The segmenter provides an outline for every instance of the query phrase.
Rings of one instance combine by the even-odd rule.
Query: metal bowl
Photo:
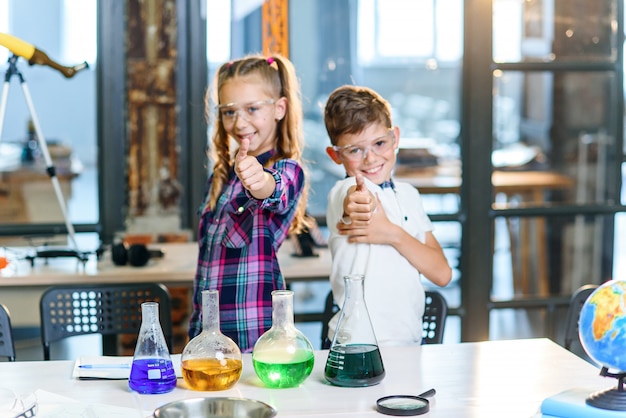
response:
[[[205,398],[194,398],[170,402],[156,409],[153,415],[156,418],[271,418],[276,416],[277,412],[272,406],[262,402],[246,398],[224,397],[207,397]]]

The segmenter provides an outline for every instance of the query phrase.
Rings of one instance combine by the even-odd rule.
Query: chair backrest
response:
[[[447,303],[444,297],[438,291],[425,291],[425,309],[423,319],[422,344],[437,344],[442,343],[447,315]],[[332,291],[330,291],[326,298],[324,311],[322,315],[321,349],[326,349],[330,348],[331,342],[327,337],[328,331],[328,322],[340,308],[333,301]]]
[[[170,353],[172,349],[172,328],[170,295],[166,287],[157,283],[124,283],[126,284],[61,285],[48,288],[43,294],[40,301],[41,335],[44,352],[44,360],[50,360],[50,344],[63,339],[86,334],[101,334],[103,338],[103,355],[117,355],[117,335],[122,334],[133,334],[138,335],[142,320],[141,311],[141,303],[151,301],[159,303],[159,319]]]
[[[443,342],[444,333],[447,316],[447,302],[441,293],[432,290],[425,292],[425,310],[422,320],[423,324],[422,339],[422,344],[439,344]]]
[[[335,314],[340,309],[334,302],[332,291],[329,291],[325,301],[325,305],[322,317],[321,347],[323,349],[329,349],[332,341],[328,338],[328,334],[329,328],[328,324],[331,319]]]
[[[592,292],[597,289],[598,285],[588,284],[582,286],[575,291],[572,297],[568,308],[565,331],[564,346],[567,350],[572,351],[578,354],[582,354],[582,347],[580,344],[578,329],[578,322],[580,313],[585,302]]]
[[[7,357],[9,361],[15,361],[16,355],[15,351],[13,335],[10,318],[10,314],[8,310],[4,304],[0,304],[0,357]]]

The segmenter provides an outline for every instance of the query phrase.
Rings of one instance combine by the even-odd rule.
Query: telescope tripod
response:
[[[17,67],[18,55],[12,55],[8,61],[9,66],[5,74],[5,78],[0,103],[0,142],[2,137],[3,124],[6,110],[10,81],[13,76],[18,76],[35,131],[40,150],[45,162],[46,171],[51,181],[61,210],[72,248],[77,251],[74,227],[69,220],[65,201],[56,172],[56,169],[51,159],[47,144],[42,132],[31,97],[27,84],[22,74]],[[67,251],[56,251],[54,255],[48,252],[48,256],[74,256],[82,260],[83,254],[76,251],[69,250]],[[37,254],[44,257],[47,255]]]

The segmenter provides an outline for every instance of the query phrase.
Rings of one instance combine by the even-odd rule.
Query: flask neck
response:
[[[345,295],[344,310],[361,303],[364,303],[364,275],[350,275],[344,277],[345,291]]]
[[[284,328],[287,327],[294,327],[293,295],[293,291],[289,290],[278,290],[272,292],[272,326]]]
[[[144,357],[161,358],[169,358],[169,350],[159,320],[159,304],[156,302],[145,302],[141,304],[142,321],[134,354],[134,360]]]
[[[158,306],[159,306],[157,302],[145,302],[141,304],[142,320],[142,326],[150,326],[159,325],[159,311]]]
[[[219,305],[219,295],[218,291],[213,289],[214,290],[206,290],[202,291],[202,330],[205,332],[215,333],[220,332]]]

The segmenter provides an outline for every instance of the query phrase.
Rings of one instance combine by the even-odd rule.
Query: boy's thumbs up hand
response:
[[[349,189],[344,200],[344,218],[349,217],[353,223],[360,224],[358,223],[368,224],[377,206],[377,201],[375,196],[370,192],[365,183],[364,175],[360,174],[356,174],[355,179],[355,185],[349,188]]]
[[[359,192],[367,192],[368,190],[365,184],[364,178],[361,174],[357,174],[355,178],[356,182],[356,188],[355,190]]]

